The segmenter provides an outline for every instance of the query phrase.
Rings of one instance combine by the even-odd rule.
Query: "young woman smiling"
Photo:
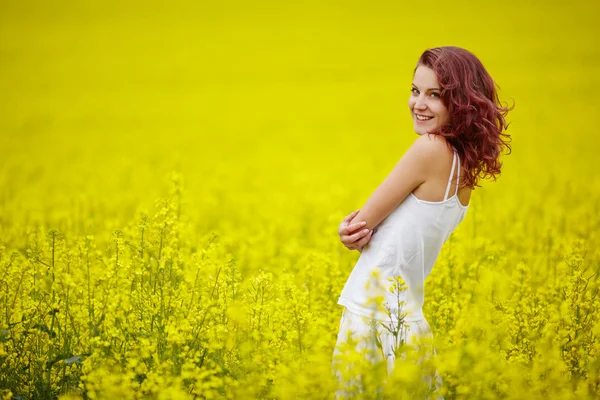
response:
[[[414,72],[408,104],[417,138],[361,209],[345,217],[338,228],[341,242],[350,250],[359,250],[361,254],[340,295],[337,303],[344,307],[333,357],[332,369],[341,381],[342,376],[338,360],[342,344],[352,338],[356,341],[356,350],[370,349],[370,361],[386,361],[388,374],[392,373],[400,344],[416,344],[419,337],[432,337],[431,329],[423,314],[424,282],[430,273],[444,243],[464,218],[469,207],[471,194],[480,178],[495,177],[501,172],[499,157],[504,147],[511,148],[502,138],[509,139],[505,117],[511,108],[501,106],[494,81],[474,54],[460,47],[446,46],[426,50],[419,59]],[[424,378],[431,386],[440,387],[441,377],[436,373]],[[341,388],[336,395],[341,396],[345,393]],[[433,347],[430,354],[436,355]]]

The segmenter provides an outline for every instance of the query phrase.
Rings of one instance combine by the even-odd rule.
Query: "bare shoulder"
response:
[[[426,175],[423,183],[413,190],[413,194],[419,199],[426,201],[436,202],[444,200],[444,191],[451,177],[449,196],[456,191],[456,185],[455,178],[460,171],[452,171],[450,167],[453,162],[453,149],[449,142],[442,136],[431,134],[426,134],[420,136],[413,144],[419,148],[420,165],[423,167],[423,173]],[[458,198],[460,203],[465,206],[469,204],[471,192],[471,189],[463,187],[458,189]],[[464,180],[464,174],[460,172],[460,178]]]
[[[423,146],[428,146],[432,148],[440,148],[438,149],[448,148],[448,143],[446,139],[442,136],[428,133],[429,134],[424,134],[419,136],[415,142],[422,143]]]
[[[448,156],[452,157],[452,152],[446,139],[441,136],[433,134],[423,134],[418,137],[413,144],[417,152],[429,163],[444,163]]]

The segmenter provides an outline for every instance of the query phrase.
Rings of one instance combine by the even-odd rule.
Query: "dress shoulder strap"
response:
[[[456,182],[456,186],[455,195],[457,195],[459,186],[460,172],[461,171],[460,164],[460,157],[459,157],[457,152],[455,150],[455,153],[457,157],[458,165]]]
[[[443,201],[446,201],[451,185],[452,179],[452,177],[454,173],[455,168],[455,164],[457,157],[457,153],[458,152],[454,151],[453,158],[452,166],[449,179],[448,182]]]

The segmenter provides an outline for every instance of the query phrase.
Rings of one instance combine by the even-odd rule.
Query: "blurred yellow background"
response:
[[[446,268],[459,253],[457,264],[464,273],[475,264],[483,264],[491,282],[500,285],[524,262],[534,282],[522,281],[533,291],[566,283],[561,260],[582,242],[587,250],[584,264],[598,267],[600,260],[600,178],[597,170],[600,147],[600,51],[599,2],[589,1],[426,2],[374,1],[237,2],[149,1],[1,1],[0,6],[0,243],[23,254],[31,245],[31,230],[56,228],[69,240],[92,234],[109,249],[115,229],[131,233],[143,210],[153,215],[156,199],[166,196],[173,180],[183,179],[185,191],[177,212],[186,225],[179,240],[183,257],[195,253],[210,231],[220,235],[225,251],[235,255],[244,283],[266,270],[277,283],[284,273],[298,274],[293,284],[301,291],[308,277],[321,276],[329,289],[308,311],[311,318],[324,318],[306,340],[324,360],[314,376],[300,367],[274,373],[310,380],[327,369],[339,317],[337,296],[359,253],[347,251],[339,241],[337,229],[342,217],[361,207],[417,136],[413,131],[407,105],[414,66],[424,49],[446,45],[462,46],[477,55],[500,87],[500,99],[516,106],[508,115],[512,154],[502,158],[502,173],[497,182],[483,181],[473,193],[469,212],[428,280],[425,310],[436,336],[449,347],[464,326],[434,317],[439,303],[447,297],[466,307],[449,283]],[[6,299],[26,295],[14,289],[21,274],[6,279]],[[594,358],[599,345],[587,344],[585,356]],[[453,387],[463,385],[470,394],[475,390],[466,379]],[[31,272],[32,265],[23,261],[18,271]],[[577,301],[593,305],[591,293]],[[10,318],[1,327],[9,332]]]
[[[504,161],[503,177],[495,184],[475,192],[474,201],[505,202],[506,196],[520,200],[524,206],[561,197],[566,185],[586,184],[575,191],[598,186],[593,159],[600,147],[596,93],[599,69],[597,7],[595,2],[506,2],[500,3],[436,2],[423,5],[395,2],[304,2],[300,4],[281,2],[60,2],[3,1],[0,16],[0,90],[2,94],[0,125],[2,205],[19,205],[21,212],[3,217],[16,222],[28,215],[57,223],[60,218],[73,217],[73,207],[82,207],[80,217],[90,222],[87,204],[96,203],[110,214],[129,219],[133,207],[156,196],[168,171],[181,170],[195,199],[215,198],[215,202],[190,204],[189,213],[233,218],[249,200],[261,215],[265,209],[283,216],[302,205],[309,205],[316,215],[338,211],[346,214],[361,205],[414,139],[407,106],[413,68],[422,50],[441,45],[456,45],[474,51],[500,86],[502,99],[517,106],[508,118],[515,151]],[[109,228],[118,227],[117,218]]]

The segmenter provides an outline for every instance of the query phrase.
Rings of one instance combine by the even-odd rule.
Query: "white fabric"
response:
[[[397,325],[399,320],[403,319],[404,325],[410,333],[405,339],[410,345],[412,334],[418,337],[433,336],[430,327],[423,314],[422,309],[424,301],[424,282],[429,275],[444,243],[464,218],[468,208],[460,203],[457,196],[460,173],[460,158],[454,148],[452,168],[443,201],[435,202],[420,200],[412,193],[378,226],[369,244],[365,246],[344,287],[337,303],[345,307],[334,355],[339,354],[339,345],[345,341],[349,331],[358,336],[368,333],[373,322],[379,323],[378,333],[382,344],[388,348],[395,339],[386,329],[381,329],[381,323]],[[406,283],[406,290],[390,290],[390,279],[401,277]],[[372,335],[364,336],[358,347],[373,348],[376,344]],[[447,198],[455,170],[456,170],[456,191],[452,197]],[[388,351],[386,355],[388,366],[388,374],[392,372],[395,360]],[[436,372],[436,387],[441,381]],[[379,305],[373,299],[380,298]],[[435,357],[435,349],[431,350]]]
[[[338,304],[344,306],[354,313],[381,321],[398,321],[399,312],[405,314],[405,321],[415,322],[424,319],[422,311],[424,300],[424,281],[429,275],[444,243],[453,231],[464,218],[468,208],[460,203],[457,195],[460,170],[460,160],[455,149],[451,171],[454,172],[455,160],[458,160],[457,189],[453,196],[440,202],[431,202],[418,199],[412,193],[376,227],[376,231],[371,240],[364,248],[345,285],[338,300]],[[389,279],[400,277],[406,282],[407,290],[391,292]],[[379,308],[371,301],[378,296],[383,296],[383,308]],[[378,277],[372,278],[372,272],[378,272]],[[447,194],[452,178],[452,174],[448,181]],[[399,302],[405,303],[399,308]]]
[[[332,371],[342,385],[337,389],[335,399],[342,399],[351,397],[362,391],[360,374],[352,372],[352,366],[342,363],[338,358],[342,353],[339,349],[351,338],[357,342],[353,350],[360,352],[365,352],[367,359],[371,362],[381,362],[385,357],[387,374],[392,375],[395,366],[396,355],[405,356],[398,351],[400,342],[404,342],[414,348],[418,348],[418,339],[425,337],[433,338],[429,324],[425,319],[418,321],[402,323],[399,330],[388,323],[373,320],[353,313],[344,308],[340,322],[340,326],[336,345],[334,349],[332,360]],[[431,390],[440,389],[442,384],[442,379],[438,372],[434,370],[430,375],[424,374],[421,378]],[[435,349],[432,344],[425,351],[425,357],[436,356]],[[345,382],[341,372],[344,368],[350,372],[350,379]],[[344,390],[349,386],[354,385],[359,389]],[[380,382],[378,388],[380,393],[384,382]],[[443,396],[438,396],[436,400],[443,400]],[[395,331],[399,334],[396,336],[391,332]]]

